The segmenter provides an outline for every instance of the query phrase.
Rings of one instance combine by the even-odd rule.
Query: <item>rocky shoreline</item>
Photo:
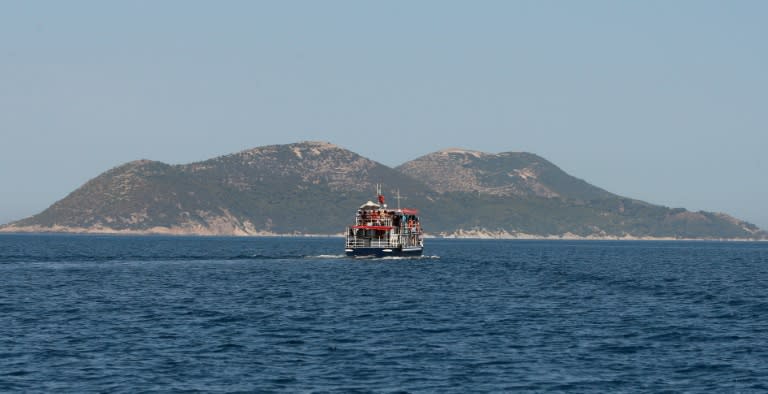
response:
[[[42,226],[22,226],[6,225],[0,227],[0,233],[14,234],[73,234],[96,235],[122,235],[199,236],[272,237],[344,237],[341,233],[334,234],[292,233],[278,233],[267,231],[245,231],[241,229],[237,229],[230,231],[217,231],[202,227],[156,227],[145,230],[121,230],[104,227],[96,227],[90,228],[59,226],[46,227]],[[585,236],[571,233],[542,235],[517,232],[509,232],[505,230],[493,231],[481,229],[474,229],[470,230],[459,230],[448,233],[444,232],[431,234],[426,233],[424,238],[433,239],[460,239],[535,240],[602,240],[635,241],[730,241],[737,242],[768,241],[768,238],[694,238],[639,236],[628,234],[621,235],[599,234],[593,234]]]

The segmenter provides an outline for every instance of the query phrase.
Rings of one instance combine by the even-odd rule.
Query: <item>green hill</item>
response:
[[[135,161],[112,169],[98,176],[39,214],[1,227],[1,231],[199,234],[205,235],[294,234],[339,234],[352,219],[357,206],[374,197],[375,184],[383,184],[391,205],[397,204],[392,197],[396,189],[408,198],[402,204],[420,209],[428,234],[448,236],[529,236],[723,238],[758,239],[767,236],[755,226],[720,213],[695,212],[658,206],[615,195],[568,174],[541,157],[528,153],[508,153],[492,154],[455,149],[437,152],[424,156],[393,169],[329,143],[305,142],[293,144],[266,146],[187,165],[172,165],[151,161]]]

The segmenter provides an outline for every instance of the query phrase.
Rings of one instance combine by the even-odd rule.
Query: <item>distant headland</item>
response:
[[[388,195],[396,190],[408,199],[408,206],[420,207],[426,233],[433,237],[534,239],[681,239],[766,240],[768,234],[754,225],[725,214],[665,207],[613,194],[570,175],[542,157],[524,152],[487,153],[455,148],[435,152],[391,168],[328,142],[303,142],[291,144],[263,146],[191,164],[173,165],[147,160],[132,161],[102,173],[37,215],[1,226],[0,232],[44,232],[126,234],[219,235],[340,235],[352,208],[373,194],[374,184],[383,184]]]

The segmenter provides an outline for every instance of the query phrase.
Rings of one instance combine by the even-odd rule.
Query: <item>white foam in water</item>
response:
[[[352,256],[352,258],[357,259],[365,259],[388,260],[408,260],[431,259],[440,259],[440,257],[435,255],[429,256],[387,256],[383,257],[367,256]],[[337,255],[330,255],[322,254],[324,255],[304,256],[304,258],[309,259],[340,259],[347,258],[349,257],[343,254]]]
[[[411,260],[432,259],[438,259],[441,257],[437,256],[433,256],[386,256],[377,258],[375,257],[371,257],[369,258],[374,258],[380,260]]]

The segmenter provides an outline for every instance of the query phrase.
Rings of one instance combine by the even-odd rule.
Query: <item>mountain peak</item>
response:
[[[133,166],[141,166],[149,164],[154,162],[153,160],[145,159],[139,159],[137,160],[131,161],[127,163],[126,164],[126,165]]]
[[[319,155],[324,152],[333,151],[340,151],[344,149],[336,145],[332,144],[328,142],[314,141],[306,141],[298,143],[288,145],[293,153],[300,159],[304,159],[306,155],[315,156]]]
[[[387,196],[399,190],[409,206],[417,207],[423,212],[432,234],[449,236],[473,231],[478,234],[539,235],[576,234],[583,237],[626,237],[765,238],[766,234],[753,225],[725,215],[666,208],[614,195],[570,175],[545,159],[532,153],[512,152],[493,154],[458,148],[443,149],[392,169],[329,142],[306,141],[291,144],[263,146],[191,164],[172,165],[150,160],[136,160],[111,169],[92,179],[38,215],[0,227],[0,231],[45,231],[236,235],[253,234],[337,233],[347,223],[351,211],[373,195],[374,184],[384,184]]]
[[[326,149],[340,149],[340,147],[332,143],[324,141],[303,141],[298,143],[290,144],[288,145],[301,145],[319,148]]]
[[[477,158],[491,155],[491,154],[479,151],[460,148],[454,148],[449,148],[443,149],[434,153],[435,154],[444,155],[453,154],[457,154],[473,156]]]
[[[565,173],[553,164],[542,158],[533,154],[522,152],[508,152],[493,154],[458,148],[449,148],[426,155],[399,166],[399,170],[417,179],[422,180],[438,192],[458,191],[477,193],[495,196],[531,196],[572,200],[588,200],[612,196],[611,194]]]
[[[337,150],[345,150],[345,149],[329,142],[315,141],[304,141],[296,143],[268,145],[255,147],[233,154],[225,156],[223,157],[240,156],[249,156],[270,155],[282,151],[291,151],[299,158],[303,158],[303,153],[310,153],[319,154],[322,152]]]

